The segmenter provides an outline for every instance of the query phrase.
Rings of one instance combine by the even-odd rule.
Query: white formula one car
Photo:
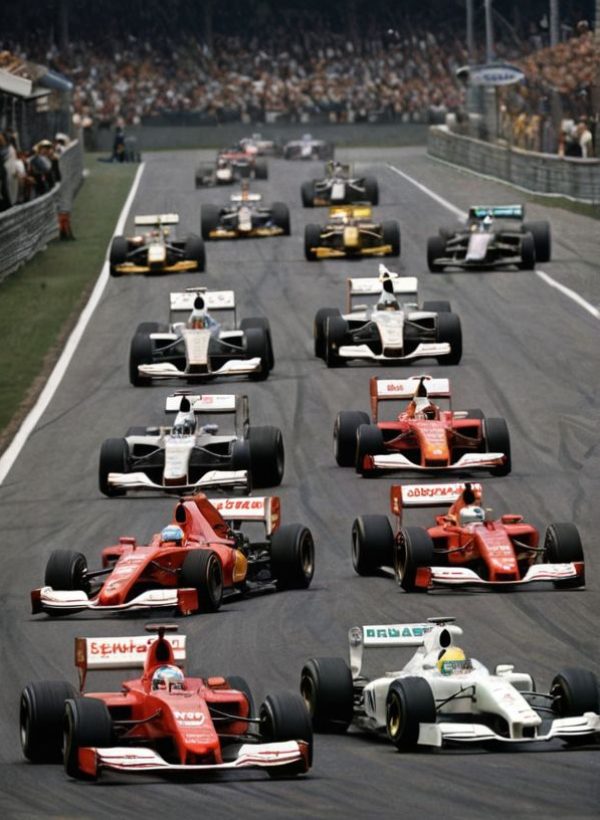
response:
[[[352,627],[349,632],[350,668],[341,658],[316,658],[308,661],[302,670],[300,689],[312,717],[314,730],[322,732],[344,732],[351,725],[363,731],[386,733],[398,749],[404,751],[420,746],[440,747],[448,743],[529,743],[559,739],[571,744],[596,743],[600,738],[600,710],[597,678],[591,671],[568,667],[555,675],[548,693],[537,692],[531,674],[515,672],[512,664],[498,664],[492,673],[481,662],[467,657],[454,641],[463,631],[448,618],[430,618],[428,623]],[[364,648],[389,648],[418,646],[414,656],[396,671],[385,672],[381,677],[369,678],[362,674]]]
[[[173,228],[179,224],[179,216],[175,214],[158,214],[156,215],[136,215],[134,221],[136,235],[129,237],[115,236],[112,241],[109,255],[110,275],[115,277],[134,274],[163,274],[167,273],[205,271],[205,249],[203,239],[192,233],[184,240],[178,240]]]
[[[128,489],[155,490],[166,492],[188,492],[200,488],[208,473],[214,481],[225,471],[247,471],[254,488],[280,485],[284,469],[284,448],[281,432],[278,428],[269,426],[250,426],[247,396],[206,394],[193,395],[183,391],[167,397],[166,413],[177,413],[172,426],[130,428],[124,438],[109,438],[102,443],[99,466],[99,483],[101,492],[108,496],[123,495]],[[231,432],[219,431],[222,416],[234,418]]]
[[[129,365],[130,382],[135,386],[147,386],[155,379],[185,379],[189,381],[205,381],[218,376],[235,376],[246,375],[252,380],[265,380],[274,365],[274,359],[268,320],[261,317],[243,319],[237,328],[234,291],[210,291],[201,286],[170,294],[170,325],[148,322],[140,324],[131,342]],[[212,312],[224,317],[223,324],[212,318]],[[233,318],[231,329],[223,329],[229,317]]]
[[[398,363],[419,358],[436,358],[440,364],[458,365],[462,356],[462,331],[459,317],[452,313],[448,302],[424,302],[421,307],[418,302],[416,277],[400,277],[381,264],[379,278],[348,278],[348,290],[347,313],[342,315],[339,309],[323,308],[317,312],[314,322],[314,335],[315,355],[324,358],[328,367],[339,367],[351,360],[366,359],[383,363]],[[378,295],[378,301],[373,304],[355,304],[355,299]]]

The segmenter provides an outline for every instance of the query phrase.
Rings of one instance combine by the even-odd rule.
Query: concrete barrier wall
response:
[[[58,211],[71,211],[73,200],[82,182],[83,176],[83,148],[81,140],[76,140],[64,153],[60,158],[61,182],[47,193],[27,203],[17,205],[0,213],[0,238],[2,250],[0,254],[0,281],[17,269],[58,236]]]
[[[561,195],[584,202],[596,204],[600,203],[600,160],[568,158],[532,152],[486,142],[453,133],[445,126],[434,126],[429,128],[428,139],[428,152],[431,156],[510,183],[535,193]]]

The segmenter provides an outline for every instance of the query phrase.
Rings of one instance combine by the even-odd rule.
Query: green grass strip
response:
[[[88,174],[75,200],[71,221],[76,241],[53,240],[48,247],[0,284],[0,447],[6,444],[31,406],[68,338],[101,270],[109,241],[137,170],[138,165],[97,162],[97,155],[91,154],[84,158]]]

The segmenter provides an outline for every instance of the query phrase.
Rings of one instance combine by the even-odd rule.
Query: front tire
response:
[[[390,686],[386,699],[386,727],[388,736],[399,751],[405,751],[417,747],[421,723],[436,723],[437,718],[435,702],[430,685],[424,678],[414,677],[406,677],[394,680]]]
[[[450,353],[437,357],[439,365],[458,365],[462,357],[462,330],[460,320],[458,316],[452,313],[443,312],[438,314],[437,321],[437,339],[438,343],[447,342],[450,346]]]
[[[551,231],[550,224],[546,221],[538,221],[523,224],[523,230],[532,235],[534,241],[536,262],[545,263],[550,261],[551,257]]]
[[[312,766],[313,746],[313,732],[309,714],[302,699],[299,694],[286,692],[267,696],[260,708],[260,731],[261,739],[265,742],[283,742],[291,740],[304,741],[308,746],[308,767]],[[273,778],[295,776],[306,772],[307,766],[303,760],[298,762],[281,766],[267,768],[268,774]]]
[[[368,477],[376,474],[376,469],[365,467],[364,462],[365,457],[385,454],[385,446],[382,432],[376,425],[368,424],[363,424],[358,428],[356,442],[356,453],[355,464],[356,472],[360,474],[364,477]]]
[[[123,236],[115,236],[112,241],[109,256],[109,264],[110,276],[117,277],[123,275],[117,270],[117,266],[123,264],[127,261],[127,257],[129,250],[128,240]]]
[[[316,357],[324,359],[326,346],[325,330],[327,319],[334,316],[342,318],[339,309],[327,308],[321,308],[316,313],[313,326],[314,348],[314,353]]]
[[[99,487],[101,492],[108,497],[113,497],[125,495],[125,489],[112,486],[108,482],[108,476],[110,472],[123,473],[128,472],[129,447],[125,438],[112,438],[104,441],[101,448],[99,463]]]
[[[46,567],[44,585],[59,591],[69,591],[74,590],[87,591],[88,586],[86,577],[87,573],[87,560],[83,554],[69,550],[54,550],[50,555]]]
[[[316,250],[321,244],[321,229],[319,225],[313,224],[309,224],[305,226],[304,244],[305,258],[309,261],[316,261],[318,257]]]
[[[272,214],[272,222],[278,227],[282,229],[282,235],[290,235],[290,217],[289,210],[286,204],[281,202],[274,202],[271,210]]]
[[[427,241],[427,260],[429,271],[433,273],[439,273],[444,271],[444,265],[438,263],[437,260],[444,257],[446,248],[446,242],[442,237],[438,236],[429,237]]]
[[[193,588],[197,590],[199,611],[204,612],[214,612],[221,608],[224,587],[223,570],[220,559],[214,551],[205,549],[192,549],[185,557],[181,569],[179,584],[179,588]]]
[[[328,368],[333,368],[345,366],[347,360],[338,354],[338,349],[349,341],[348,322],[341,316],[331,316],[326,320],[325,327],[325,361]]]
[[[270,354],[269,338],[263,328],[255,327],[251,327],[245,330],[245,348],[248,358],[260,358],[261,364],[259,369],[248,374],[248,378],[252,381],[262,381],[268,378],[270,370],[269,366]]]
[[[551,523],[547,528],[544,542],[545,558],[549,563],[561,563],[584,562],[584,554],[580,535],[576,526],[570,522]],[[555,588],[575,588],[585,585],[585,574],[579,577],[563,580],[553,581]]]
[[[521,243],[521,260],[518,266],[520,270],[534,270],[536,262],[535,245],[534,238],[529,232],[523,235]]]
[[[510,437],[506,421],[502,418],[489,418],[484,420],[482,424],[484,437],[487,452],[501,452],[505,454],[505,459],[503,464],[490,469],[491,474],[497,476],[504,476],[510,473],[512,467]]]
[[[392,249],[388,255],[395,257],[399,257],[401,253],[401,237],[399,224],[394,221],[386,221],[382,223],[382,239],[384,245],[391,245]]]
[[[152,378],[139,374],[139,365],[152,364],[154,357],[154,347],[150,335],[143,333],[136,333],[133,338],[130,346],[129,367],[129,376],[130,382],[133,386],[140,387],[149,386]]]
[[[407,592],[420,591],[424,588],[416,585],[418,568],[431,567],[434,556],[434,549],[433,542],[427,530],[417,527],[401,528],[397,535],[394,556],[394,570],[397,583]]]
[[[212,232],[216,230],[219,224],[219,216],[220,212],[218,206],[208,204],[201,207],[201,234],[204,241],[209,240]]]
[[[204,242],[202,238],[193,234],[188,237],[185,245],[184,254],[185,259],[196,262],[198,272],[202,272],[205,270],[206,258]]]

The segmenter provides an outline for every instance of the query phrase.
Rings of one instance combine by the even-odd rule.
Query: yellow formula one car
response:
[[[178,241],[172,233],[171,226],[178,224],[180,217],[176,214],[135,216],[136,235],[131,237],[117,236],[113,238],[109,255],[110,271],[111,276],[119,276],[133,274],[159,274],[179,272],[196,272],[205,270],[205,249],[203,240],[198,235],[190,234],[185,241]]]
[[[310,224],[305,227],[305,255],[307,260],[312,260],[342,257],[379,256],[399,256],[401,241],[399,224],[395,221],[374,222],[372,218],[372,210],[369,204],[337,206],[329,208],[329,219],[325,226]]]

